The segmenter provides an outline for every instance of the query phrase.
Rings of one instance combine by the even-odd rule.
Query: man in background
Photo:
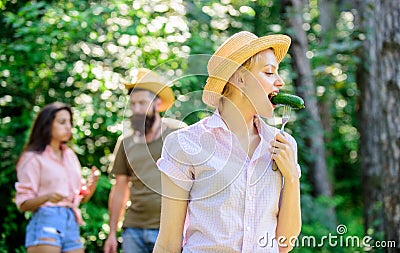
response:
[[[132,115],[130,119],[131,123],[132,133],[125,137],[121,136],[118,140],[114,150],[115,160],[111,163],[109,170],[115,177],[115,182],[110,192],[109,199],[110,231],[104,245],[104,253],[116,253],[118,244],[117,239],[118,224],[126,209],[122,228],[122,250],[126,253],[137,253],[152,252],[159,230],[161,203],[161,175],[155,162],[160,158],[164,138],[173,131],[184,126],[184,123],[176,120],[161,118],[160,113],[168,109],[174,103],[174,95],[172,89],[166,85],[156,73],[147,69],[139,69],[136,80],[125,85],[130,97],[129,102]],[[128,199],[130,200],[130,205],[126,210]]]

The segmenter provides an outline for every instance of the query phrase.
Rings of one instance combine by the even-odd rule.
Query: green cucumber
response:
[[[277,93],[271,97],[271,102],[275,105],[285,105],[289,106],[294,109],[300,109],[305,108],[304,101],[301,97],[294,95],[282,93]]]

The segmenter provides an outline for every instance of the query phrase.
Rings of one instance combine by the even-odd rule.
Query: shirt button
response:
[[[249,226],[246,228],[248,232],[249,230],[250,232],[250,226]]]
[[[253,199],[252,196],[250,196],[247,198],[251,201]]]

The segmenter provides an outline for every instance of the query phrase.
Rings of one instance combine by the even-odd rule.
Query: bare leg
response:
[[[84,249],[75,249],[77,250],[67,251],[63,253],[84,253]]]
[[[39,245],[28,247],[27,249],[27,253],[61,253],[61,248],[56,246],[49,245],[45,245],[41,244],[43,245]]]

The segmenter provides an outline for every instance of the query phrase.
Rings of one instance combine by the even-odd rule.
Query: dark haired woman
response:
[[[83,245],[80,239],[79,225],[84,223],[78,208],[80,203],[88,201],[96,189],[99,172],[96,167],[92,167],[91,175],[88,177],[87,190],[83,192],[85,188],[81,174],[81,165],[76,155],[66,144],[72,137],[72,111],[68,105],[59,102],[55,102],[45,106],[36,117],[28,140],[17,164],[17,171],[16,196],[15,200],[18,207],[21,211],[32,211],[33,215],[27,226],[25,246],[28,253],[57,253],[61,252],[76,253],[84,252]]]

